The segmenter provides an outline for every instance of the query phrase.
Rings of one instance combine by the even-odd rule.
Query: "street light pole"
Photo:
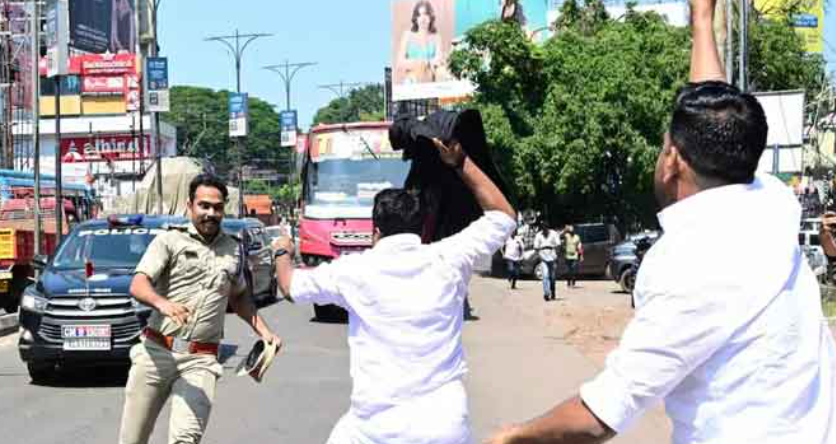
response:
[[[236,73],[236,92],[241,94],[241,77],[242,61],[244,52],[251,42],[259,38],[272,36],[274,34],[262,33],[242,34],[236,29],[234,35],[224,36],[215,36],[204,39],[204,41],[214,41],[222,43],[230,53],[234,60]],[[245,148],[245,141],[240,138],[234,138],[237,153],[236,166],[238,179],[239,199],[238,211],[240,219],[244,217],[244,184],[242,166],[243,151]],[[245,41],[241,45],[241,39]]]
[[[307,67],[317,65],[317,62],[290,63],[287,59],[283,64],[265,66],[262,68],[271,71],[280,75],[284,82],[286,97],[286,110],[291,110],[291,85],[294,78],[301,69]]]
[[[162,155],[161,151],[162,145],[160,139],[160,127],[159,112],[154,112],[153,115],[155,147],[156,174],[157,192],[157,214],[163,215],[163,200],[162,167]],[[158,8],[163,0],[153,0],[152,7],[153,33],[153,43],[150,52],[152,57],[156,57],[159,51],[158,38]],[[144,152],[145,142],[143,136],[140,145],[140,152]],[[143,102],[147,91],[143,88],[142,102]]]
[[[32,0],[31,34],[32,58],[31,62],[32,84],[33,146],[34,188],[35,199],[34,206],[34,254],[39,256],[42,252],[41,219],[40,215],[41,211],[40,201],[41,195],[40,176],[40,75],[38,67],[40,60],[40,30],[41,22],[40,17],[41,9],[39,0]],[[36,277],[40,272],[36,270]]]
[[[312,62],[290,63],[287,59],[283,64],[271,65],[262,68],[271,71],[279,75],[282,79],[285,87],[286,103],[286,110],[291,111],[291,88],[292,82],[298,72],[303,68],[316,65],[316,62]],[[291,187],[295,179],[296,161],[295,155],[296,151],[294,147],[291,147],[289,170],[289,180]]]
[[[747,92],[749,87],[747,78],[748,64],[748,0],[740,0],[740,13],[739,60],[739,87],[742,92]]]

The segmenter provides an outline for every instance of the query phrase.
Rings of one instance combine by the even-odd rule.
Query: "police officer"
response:
[[[218,348],[222,337],[227,304],[267,342],[280,341],[259,316],[250,298],[246,296],[246,284],[242,275],[242,253],[238,239],[222,232],[221,223],[228,194],[225,184],[215,175],[201,174],[192,180],[189,187],[189,206],[191,223],[173,228],[154,239],[137,267],[130,291],[138,301],[155,309],[141,340],[131,351],[132,366],[125,392],[125,402],[120,434],[120,444],[146,444],[159,413],[168,398],[172,397],[169,443],[199,443],[207,425],[215,393],[217,379],[221,376],[223,367],[218,360]]]

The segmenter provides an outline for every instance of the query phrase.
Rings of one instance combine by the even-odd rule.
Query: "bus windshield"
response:
[[[387,132],[379,130],[358,132],[336,132],[317,135],[307,170],[305,188],[305,216],[312,218],[370,218],[374,197],[382,190],[394,187],[402,187],[410,168],[410,163],[403,160],[400,152],[393,151],[389,145]]]

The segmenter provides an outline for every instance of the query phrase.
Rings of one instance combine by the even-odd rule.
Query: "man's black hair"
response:
[[[762,154],[766,147],[768,126],[764,111],[757,99],[724,82],[708,81],[688,84],[679,92],[670,129],[670,137],[686,162],[702,179],[727,184],[744,184],[752,182]]]
[[[215,188],[221,192],[224,201],[226,201],[228,197],[228,190],[223,180],[214,174],[208,173],[202,173],[193,178],[189,186],[189,198],[190,202],[194,202],[196,197],[196,191],[198,187],[203,186]]]
[[[420,198],[417,194],[401,188],[394,188],[381,191],[374,197],[373,220],[374,225],[380,232],[382,237],[400,234],[414,234],[421,235],[423,226],[423,215]]]

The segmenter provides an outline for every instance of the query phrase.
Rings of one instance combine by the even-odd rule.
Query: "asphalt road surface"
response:
[[[281,302],[262,309],[262,314],[285,341],[285,347],[261,385],[248,378],[234,376],[235,369],[256,338],[241,321],[232,315],[228,317],[225,345],[221,353],[226,373],[220,381],[214,410],[203,442],[215,444],[244,443],[324,443],[333,425],[347,409],[351,385],[348,373],[348,354],[345,325],[312,322],[312,308]],[[535,295],[523,300],[521,294],[510,294],[503,282],[477,277],[471,286],[471,298],[480,319],[465,324],[465,345],[470,371],[466,380],[475,435],[480,439],[502,424],[526,419],[543,412],[559,401],[576,393],[578,385],[595,374],[597,366],[548,329],[543,329],[544,322],[531,307],[543,301]],[[16,335],[0,339],[0,442],[11,444],[110,444],[117,443],[127,368],[66,369],[57,383],[51,386],[33,386],[16,350]],[[616,439],[615,443],[669,443],[669,425],[657,414],[642,420],[632,432]],[[165,444],[168,430],[168,408],[161,415],[151,440],[153,444]]]

